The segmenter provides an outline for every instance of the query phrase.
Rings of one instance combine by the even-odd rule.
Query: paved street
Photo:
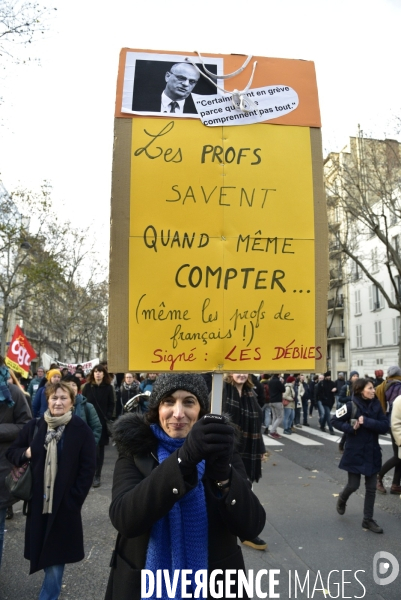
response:
[[[377,496],[375,517],[384,530],[383,536],[361,529],[363,494],[358,492],[349,501],[346,513],[342,518],[335,510],[337,495],[346,481],[346,473],[338,469],[338,437],[324,434],[317,429],[317,417],[313,416],[310,428],[303,427],[297,433],[277,441],[265,437],[269,457],[263,468],[263,479],[253,487],[267,511],[267,522],[261,537],[268,542],[268,552],[262,552],[243,547],[247,569],[280,569],[276,577],[280,584],[274,589],[283,598],[366,598],[370,600],[400,600],[401,574],[394,583],[381,587],[373,581],[373,557],[377,551],[390,551],[401,563],[401,499],[396,495]],[[92,489],[83,509],[86,557],[80,564],[66,566],[62,600],[102,600],[109,571],[108,565],[115,538],[115,533],[108,519],[112,472],[117,452],[110,445],[106,450],[106,458],[102,486],[98,489]],[[6,522],[7,532],[3,566],[0,575],[0,600],[33,600],[37,598],[42,578],[42,572],[28,577],[28,563],[23,558],[23,539],[24,519],[17,504],[15,518]],[[392,454],[388,436],[381,436],[384,460]],[[297,577],[302,587],[307,575],[309,580],[302,593],[298,584],[296,594],[294,587]],[[291,596],[289,590],[289,580],[291,580]],[[385,482],[391,484],[391,477]]]

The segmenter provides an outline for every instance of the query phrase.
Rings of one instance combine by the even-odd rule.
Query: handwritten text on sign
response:
[[[252,89],[244,95],[250,102],[249,111],[243,111],[236,109],[232,100],[233,97],[231,93],[203,96],[196,94],[192,94],[196,109],[204,125],[211,126],[219,126],[246,125],[274,119],[289,113],[298,107],[299,101],[297,93],[291,87],[283,85],[276,85]]]
[[[309,128],[258,124],[239,128],[205,128],[198,121],[166,120],[139,118],[133,120],[131,166],[131,198],[129,287],[130,317],[130,367],[145,371],[170,370],[246,370],[253,371],[286,370],[290,361],[293,369],[312,369],[322,353],[315,345],[314,218],[310,141]]]

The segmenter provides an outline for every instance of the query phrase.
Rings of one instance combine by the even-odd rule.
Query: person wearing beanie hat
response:
[[[45,376],[41,381],[38,388],[33,401],[32,402],[32,413],[35,418],[42,417],[47,410],[48,406],[45,390],[48,385],[51,384],[59,383],[61,379],[61,373],[59,369],[53,368],[48,371]]]
[[[385,413],[388,412],[388,402],[393,400],[396,396],[395,393],[401,380],[401,368],[396,365],[389,367],[387,373],[387,377],[385,381],[379,385],[376,389],[376,394],[381,404],[382,408]],[[389,394],[386,392],[390,392],[390,388],[393,388]]]
[[[207,413],[209,408],[208,389],[205,380],[197,374],[185,373],[176,373],[174,374],[163,374],[158,377],[154,383],[151,395],[149,399],[149,412],[158,410],[161,400],[169,394],[171,394],[180,389],[191,392],[198,400],[203,414]]]
[[[391,420],[392,416],[393,404],[396,398],[401,395],[401,369],[396,365],[388,367],[387,375],[387,379],[376,388],[376,394],[379,400],[383,410]],[[392,443],[393,455],[382,467],[377,477],[377,491],[382,494],[388,493],[383,482],[383,478],[390,470],[394,468],[393,480],[390,490],[390,494],[401,494],[401,460],[399,457],[399,449],[393,434],[392,430],[390,430],[391,439]]]
[[[151,392],[155,383],[157,377],[157,373],[147,373],[146,376],[139,386],[139,391],[143,393],[144,392]]]
[[[242,554],[237,545],[237,536],[253,538],[259,534],[265,524],[265,511],[252,491],[241,457],[234,447],[234,430],[225,416],[208,414],[209,407],[207,387],[202,375],[187,373],[160,374],[155,383],[149,401],[149,411],[143,415],[128,412],[115,423],[113,436],[119,455],[114,472],[110,518],[118,534],[105,600],[141,600],[140,569],[147,569],[154,573],[159,569],[169,570],[170,582],[176,569],[205,570],[223,569],[222,587],[225,569],[245,570]],[[168,598],[167,589],[162,581],[162,598]],[[192,577],[190,586],[194,592],[196,585]],[[229,590],[235,595],[235,584]]]
[[[54,376],[58,376],[61,380],[62,375],[61,371],[58,369],[50,369],[46,374],[46,378],[48,382],[58,383],[59,381],[56,382],[56,381],[53,382],[52,379]]]
[[[383,376],[384,374],[383,370],[379,369],[380,370],[375,370],[375,374],[374,385],[375,388],[379,385],[384,382]]]

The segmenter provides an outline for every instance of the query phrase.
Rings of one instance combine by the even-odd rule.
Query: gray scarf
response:
[[[58,468],[57,457],[57,444],[63,433],[66,425],[71,420],[72,412],[70,411],[59,417],[52,416],[48,409],[44,414],[44,418],[48,426],[44,446],[47,452],[45,460],[43,506],[42,514],[52,513],[54,486]]]

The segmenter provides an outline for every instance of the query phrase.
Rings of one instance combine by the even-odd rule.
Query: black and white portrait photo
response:
[[[177,117],[183,116],[188,117],[199,118],[192,97],[192,92],[204,95],[216,94],[216,87],[209,80],[202,76],[196,68],[181,55],[167,55],[127,52],[124,81],[122,105],[121,111],[126,113],[151,115],[172,114]],[[218,77],[222,72],[223,67],[222,59],[208,57],[205,61],[206,69]],[[191,61],[197,64],[198,68],[203,71],[203,67],[199,60],[191,56]],[[217,78],[217,85],[223,85]]]

